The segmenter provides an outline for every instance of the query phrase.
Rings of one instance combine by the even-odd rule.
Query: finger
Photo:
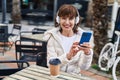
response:
[[[79,46],[87,48],[91,48],[93,47],[89,44],[83,44]]]
[[[73,45],[79,45],[79,42],[74,42]]]
[[[79,45],[72,45],[72,49],[73,48],[79,47]]]
[[[86,47],[79,47],[79,50],[84,50],[82,51],[90,50],[92,48]]]

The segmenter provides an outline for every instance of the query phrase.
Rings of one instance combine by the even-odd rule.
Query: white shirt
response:
[[[72,35],[74,36],[69,37],[65,36],[60,33],[59,36],[60,34],[62,46],[64,50],[65,53],[69,53],[70,50],[73,43],[74,43],[76,36],[76,34]]]

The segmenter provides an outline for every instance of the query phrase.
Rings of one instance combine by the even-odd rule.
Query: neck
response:
[[[74,35],[73,31],[64,32],[64,30],[61,34],[65,36],[70,37]]]

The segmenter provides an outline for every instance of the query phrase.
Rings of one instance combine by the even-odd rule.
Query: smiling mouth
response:
[[[71,26],[66,26],[64,25],[65,28],[69,28]]]
[[[65,26],[65,28],[69,28],[69,26]]]

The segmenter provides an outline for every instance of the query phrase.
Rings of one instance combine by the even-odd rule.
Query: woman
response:
[[[90,43],[84,43],[81,45],[86,46],[86,48],[79,45],[79,41],[83,32],[85,31],[80,28],[78,28],[78,27],[80,23],[80,16],[77,10],[74,6],[67,4],[63,4],[59,9],[56,16],[55,23],[55,28],[52,29],[45,32],[44,35],[44,40],[46,40],[48,41],[47,48],[47,63],[48,67],[49,65],[48,61],[49,63],[50,58],[59,58],[61,62],[61,67],[59,68],[63,71],[70,73],[75,73],[79,74],[81,69],[88,69],[90,67],[92,60],[93,55],[93,51],[92,51]]]

